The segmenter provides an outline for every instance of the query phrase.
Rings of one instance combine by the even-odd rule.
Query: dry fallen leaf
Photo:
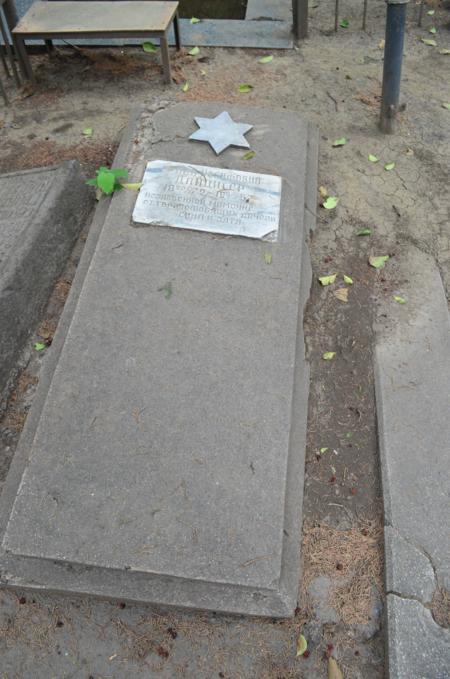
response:
[[[323,186],[319,186],[319,192],[322,197],[325,198],[328,196],[328,192],[327,189]]]
[[[339,288],[333,292],[334,296],[338,299],[343,302],[348,302],[348,295],[349,289],[347,288]]]
[[[341,671],[336,661],[333,657],[329,657],[328,662],[328,679],[344,679]]]
[[[296,655],[297,657],[301,656],[306,652],[307,648],[307,641],[305,637],[301,634],[300,634],[297,641],[297,646]]]

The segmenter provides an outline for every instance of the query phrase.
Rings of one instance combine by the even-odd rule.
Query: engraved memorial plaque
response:
[[[133,213],[133,222],[140,224],[160,225],[262,239],[276,240],[279,224],[281,189],[281,177],[212,167],[157,160],[148,162],[144,175],[143,182]]]

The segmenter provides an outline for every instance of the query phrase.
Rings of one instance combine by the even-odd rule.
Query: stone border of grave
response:
[[[9,203],[4,205],[0,215],[1,221],[16,225],[16,231],[10,233],[10,242],[5,244],[0,279],[0,393],[4,390],[10,377],[14,377],[17,364],[31,332],[40,318],[40,313],[47,302],[56,279],[62,270],[93,203],[78,161],[68,161],[56,166],[39,168],[0,175],[0,188],[5,185]],[[23,217],[19,218],[17,206],[13,201],[12,187],[17,182],[19,196],[29,190],[32,205]],[[25,209],[26,201],[22,199],[18,209]]]
[[[394,278],[400,287],[382,303],[376,329],[375,366],[376,394],[385,522],[386,621],[388,676],[392,679],[442,679],[449,675],[450,630],[440,626],[433,617],[433,599],[439,589],[450,590],[450,538],[448,530],[450,474],[448,461],[450,448],[450,326],[447,302],[440,275],[433,258],[412,246],[408,246],[386,265],[393,268]],[[393,298],[394,293],[406,302],[399,305]]]
[[[190,19],[180,19],[180,31],[184,45],[193,45],[203,47],[240,47],[270,49],[291,49],[294,43],[293,36],[292,4],[291,0],[248,0],[245,20],[207,19],[202,20],[198,23],[192,24]],[[101,40],[99,39],[91,40],[73,40],[72,43],[78,45],[94,45],[105,46],[111,45],[118,46],[142,44],[134,39]],[[29,0],[22,11],[22,3],[18,3],[18,10],[21,17],[33,3]],[[173,29],[168,32],[169,44],[175,44]],[[35,41],[27,40],[27,45],[34,45]]]

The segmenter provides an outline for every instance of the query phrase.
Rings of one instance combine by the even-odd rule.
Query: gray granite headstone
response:
[[[0,175],[0,391],[3,389],[24,345],[46,302],[56,278],[62,269],[92,203],[78,163],[73,160],[57,166]]]
[[[275,616],[290,616],[295,609],[298,589],[305,437],[309,375],[302,332],[303,307],[309,295],[310,267],[305,243],[306,203],[313,194],[316,180],[317,135],[308,123],[293,114],[229,107],[233,118],[253,123],[252,146],[257,152],[251,171],[283,178],[278,240],[273,242],[158,226],[137,228],[131,220],[137,194],[124,190],[113,197],[70,321],[60,344],[48,390],[30,420],[21,453],[24,463],[9,485],[1,567],[9,584],[208,609]],[[241,150],[228,150],[219,157],[206,145],[187,142],[196,115],[214,115],[224,109],[222,104],[183,104],[142,119],[129,133],[130,143],[125,162],[136,181],[142,177],[146,163],[156,159],[248,171]]]

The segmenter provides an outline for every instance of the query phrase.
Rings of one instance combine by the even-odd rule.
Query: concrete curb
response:
[[[0,392],[4,389],[12,371],[18,360],[30,333],[30,328],[34,328],[58,276],[63,268],[92,204],[78,161],[68,161],[60,165],[0,175],[0,189],[5,195],[8,207],[3,209],[0,218],[4,225],[0,253],[2,261],[0,279]]]
[[[407,304],[400,305],[391,297],[382,303],[378,319],[375,353],[375,381],[385,520],[385,556],[386,564],[388,676],[392,679],[443,679],[450,676],[450,631],[440,627],[432,617],[431,602],[436,586],[448,589],[450,584],[450,541],[448,530],[450,476],[448,462],[450,447],[450,394],[450,326],[447,303],[439,272],[432,257],[409,245],[389,266],[395,269],[394,279],[401,282],[401,287],[392,293],[404,297]]]

